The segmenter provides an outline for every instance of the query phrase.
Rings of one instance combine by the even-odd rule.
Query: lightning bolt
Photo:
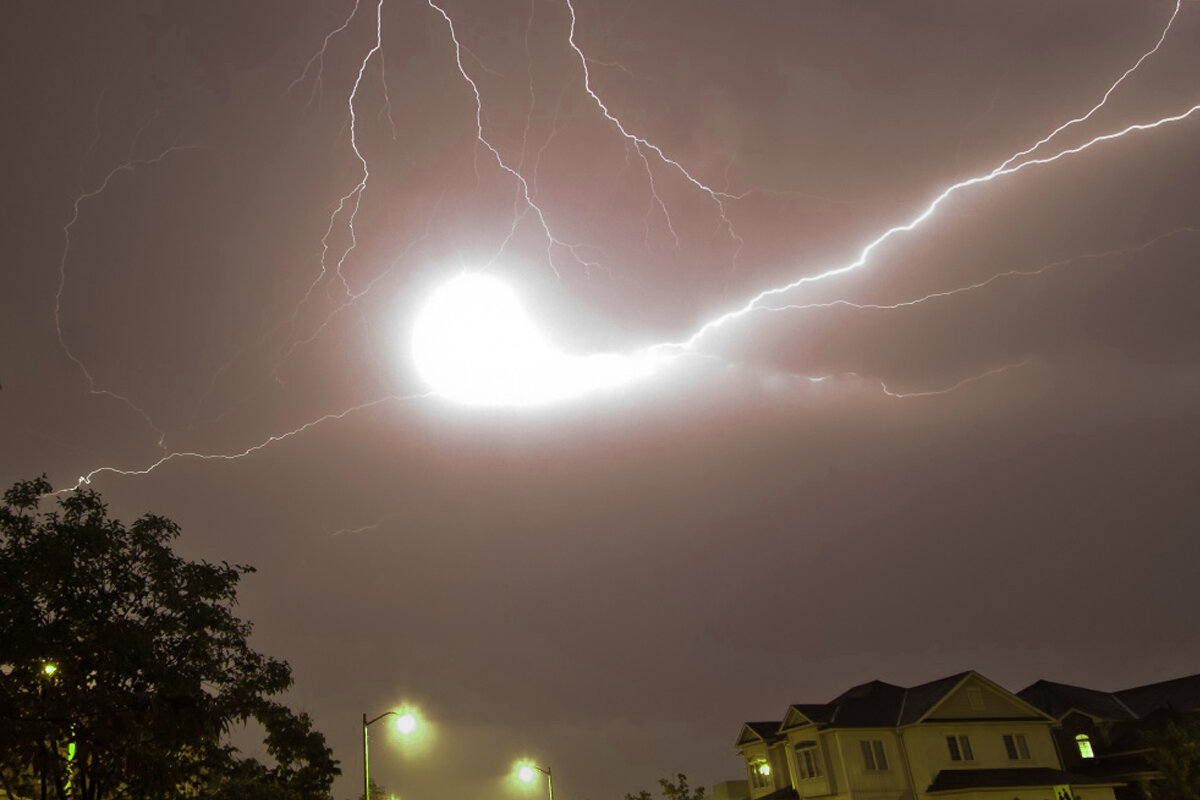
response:
[[[660,344],[649,349],[653,351],[676,352],[693,348],[706,334],[755,311],[771,310],[763,304],[767,299],[787,293],[806,285],[823,281],[858,270],[866,264],[871,254],[884,243],[897,235],[914,231],[933,215],[946,199],[966,188],[991,182],[1001,177],[1014,174],[1031,167],[1046,165],[1083,152],[1098,144],[1121,138],[1129,134],[1151,130],[1187,119],[1200,111],[1200,103],[1180,113],[1160,118],[1152,122],[1131,124],[1117,131],[1095,136],[1083,144],[1062,150],[1050,156],[1029,159],[954,183],[942,191],[917,215],[908,221],[890,228],[866,245],[854,260],[846,264],[828,269],[818,274],[799,278],[783,285],[767,289],[755,295],[742,306],[717,317],[702,326],[685,341]]]
[[[593,88],[588,60],[576,40],[577,15],[572,0],[564,0],[570,13],[569,44],[577,56],[583,72],[584,89],[608,121],[632,144],[643,163],[655,202],[665,216],[669,228],[678,247],[679,237],[674,228],[666,206],[658,195],[649,158],[645,151],[650,151],[663,163],[674,169],[689,183],[710,197],[719,210],[721,224],[736,244],[733,260],[734,264],[744,242],[736,233],[728,216],[725,201],[736,199],[740,197],[713,189],[692,175],[682,164],[666,155],[660,147],[647,139],[631,132],[610,110]]]
[[[86,378],[88,394],[111,398],[121,403],[141,418],[157,437],[157,448],[166,453],[166,434],[153,420],[149,414],[126,395],[99,386],[92,372],[67,342],[62,319],[62,307],[67,281],[67,267],[72,247],[72,232],[79,220],[84,203],[103,194],[118,176],[129,174],[140,168],[158,165],[175,153],[199,148],[194,145],[174,145],[149,160],[131,158],[111,169],[95,188],[80,193],[73,202],[71,215],[62,228],[63,246],[58,266],[58,283],[54,298],[53,318],[56,334],[61,350]]]
[[[97,476],[107,474],[130,477],[147,475],[167,463],[179,460],[230,461],[245,458],[270,446],[295,437],[321,424],[342,420],[351,415],[391,402],[401,402],[422,399],[432,396],[429,392],[417,394],[403,395],[391,394],[355,405],[338,412],[327,413],[283,433],[270,435],[258,442],[241,450],[227,453],[204,453],[192,451],[170,451],[147,466],[139,469],[126,469],[110,466],[96,468],[78,477],[76,484],[69,488],[60,490],[55,494],[68,493],[90,483]]]
[[[881,391],[890,397],[901,399],[908,398],[938,396],[950,393],[966,385],[1017,369],[1030,363],[1031,359],[1026,359],[1022,361],[1003,365],[989,369],[982,373],[964,378],[949,386],[941,389],[909,392],[899,392],[891,390],[885,382],[880,382]]]
[[[1153,129],[1184,120],[1200,110],[1200,103],[1178,114],[1161,118],[1153,122],[1132,124],[1120,130],[1095,136],[1084,143],[1041,158],[1025,158],[1070,127],[1089,119],[1103,107],[1116,89],[1150,57],[1159,50],[1180,11],[1182,0],[1177,0],[1175,8],[1155,44],[1140,57],[1114,81],[1089,111],[1060,125],[1032,145],[1011,155],[990,171],[951,184],[934,197],[922,211],[908,221],[889,228],[862,248],[857,258],[846,264],[830,268],[815,275],[801,277],[781,286],[766,289],[750,298],[744,305],[716,317],[703,325],[684,341],[657,345],[650,350],[668,352],[692,349],[706,334],[757,310],[771,310],[762,304],[770,298],[790,292],[808,284],[816,283],[855,271],[863,267],[876,249],[897,235],[914,231],[935,214],[944,201],[964,189],[988,183],[1031,167],[1045,165],[1085,151],[1098,144],[1120,138],[1129,134]]]
[[[1090,120],[1103,109],[1117,89],[1163,46],[1183,4],[1179,0],[1155,44],[1126,69],[1088,111],[1059,125],[1031,145],[1013,153],[990,170],[960,180],[939,191],[916,215],[885,230],[863,247],[854,260],[759,292],[740,306],[712,318],[684,340],[653,345],[647,350],[673,356],[687,354],[709,359],[700,350],[700,342],[711,333],[751,314],[840,306],[867,309],[900,308],[981,289],[1006,278],[1035,276],[1083,260],[1142,250],[1170,236],[1198,230],[1183,227],[1136,246],[1057,261],[1033,269],[1004,271],[984,280],[893,304],[856,304],[842,299],[828,303],[778,304],[771,302],[803,287],[862,269],[881,245],[898,236],[916,231],[956,194],[1032,168],[1051,164],[1117,139],[1181,122],[1200,112],[1200,103],[1173,115],[1097,134],[1073,147],[1061,147],[1047,155],[1035,155],[1069,129]],[[85,202],[102,194],[119,175],[156,164],[188,146],[174,146],[152,159],[127,161],[109,172],[99,186],[76,197],[70,218],[63,228],[64,241],[54,306],[55,327],[62,350],[87,378],[89,392],[119,400],[140,416],[157,436],[161,457],[139,470],[104,465],[79,476],[75,489],[102,475],[143,476],[170,462],[186,460],[228,461],[249,457],[269,446],[301,435],[315,426],[335,422],[382,405],[432,397],[432,393],[390,394],[322,415],[289,430],[268,436],[241,450],[216,453],[167,449],[163,431],[129,398],[98,386],[87,366],[69,346],[62,326],[62,306],[74,228]],[[372,174],[358,137],[359,92],[372,60],[378,56],[384,93],[383,110],[392,120],[383,59],[383,0],[375,6],[375,37],[359,61],[353,85],[347,96],[350,147],[359,167],[359,178],[352,188],[340,197],[321,238],[320,270],[293,314],[292,324],[317,288],[332,275],[340,285],[343,300],[309,336],[296,339],[284,357],[321,334],[337,314],[349,308],[375,287],[382,274],[355,290],[343,269],[358,243],[355,222]],[[719,224],[735,244],[734,266],[743,244],[730,219],[728,204],[746,197],[717,190],[700,180],[653,142],[628,128],[595,90],[589,64],[596,63],[587,57],[577,41],[577,15],[572,0],[563,0],[571,19],[566,41],[581,67],[583,89],[606,121],[624,138],[643,165],[654,207],[662,213],[669,232],[679,241],[671,216],[657,189],[656,171],[669,170],[712,200],[720,218]],[[445,22],[457,70],[474,97],[474,136],[499,170],[514,179],[521,204],[537,218],[547,243],[546,254],[556,275],[555,250],[567,250],[585,269],[596,264],[580,255],[579,245],[567,244],[553,234],[547,213],[537,201],[537,189],[524,174],[529,132],[527,117],[520,159],[514,167],[488,138],[483,123],[483,94],[463,61],[464,51],[451,16],[436,0],[426,3]],[[320,47],[284,92],[291,93],[315,73],[309,106],[321,95],[326,53],[333,39],[347,30],[361,9],[357,0],[346,18],[326,34]],[[1030,359],[991,368],[938,390],[900,392],[881,382],[881,390],[890,397],[908,398],[947,394],[965,385],[1026,366]],[[332,239],[341,222],[350,242],[336,254]],[[524,214],[514,214],[512,227],[496,253],[504,252]],[[369,530],[385,520],[338,534]],[[530,65],[530,106],[532,115],[534,89]],[[532,5],[526,29],[526,49],[533,16]],[[536,175],[537,164],[548,140],[537,153],[532,174]],[[820,382],[827,376],[808,378]]]
[[[1200,228],[1185,226],[1158,235],[1144,242],[1115,249],[1079,255],[1050,262],[1035,268],[1027,269],[1013,269],[996,273],[980,281],[950,289],[937,291],[912,299],[893,303],[857,303],[847,300],[842,300],[773,306],[759,305],[762,311],[787,311],[810,310],[843,307],[858,310],[894,310],[919,305],[932,300],[943,299],[985,288],[1003,279],[1034,277],[1065,267],[1072,266],[1081,262],[1099,260],[1124,255],[1130,255],[1146,251],[1161,242],[1184,233],[1200,233]]]
[[[597,264],[581,255],[580,245],[566,243],[556,237],[553,233],[545,211],[535,200],[536,193],[532,190],[529,182],[521,172],[507,163],[497,147],[486,138],[483,126],[483,99],[478,85],[464,66],[462,57],[464,49],[458,36],[451,16],[433,0],[427,0],[428,6],[439,14],[446,24],[453,47],[456,66],[460,75],[470,88],[474,98],[474,117],[476,140],[487,150],[498,167],[516,181],[524,204],[536,215],[547,242],[547,259],[556,276],[560,274],[554,260],[554,251],[556,247],[567,250],[586,269]],[[497,257],[514,235],[519,219],[514,219],[509,235],[500,246]]]

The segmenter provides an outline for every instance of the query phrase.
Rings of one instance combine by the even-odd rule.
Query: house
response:
[[[746,762],[751,800],[779,800],[814,797],[842,800],[1113,800],[1117,782],[1105,777],[1065,771],[1054,741],[1056,718],[976,672],[968,671],[909,688],[876,681],[853,687],[827,703],[798,703],[788,706],[779,722],[746,722],[735,745]]]
[[[1160,731],[1169,722],[1200,714],[1200,674],[1112,692],[1107,692],[1043,680],[1036,682],[1016,694],[1055,720],[1054,734],[1065,768],[1071,771],[1109,779],[1126,785],[1115,790],[1118,800],[1131,800],[1142,797],[1139,784],[1154,777],[1154,770],[1148,758],[1152,750],[1145,744],[1144,735]]]

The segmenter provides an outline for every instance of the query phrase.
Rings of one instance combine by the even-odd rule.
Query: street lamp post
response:
[[[535,772],[539,772],[547,776],[548,796],[548,800],[553,800],[553,787],[552,772],[549,767],[542,767],[530,762],[524,762],[518,768],[518,778],[525,783],[531,783],[536,776]]]
[[[412,711],[405,710],[401,711],[387,711],[369,720],[365,712],[362,716],[363,753],[363,785],[364,789],[363,800],[370,800],[369,759],[369,726],[389,716],[397,716],[397,729],[403,734],[410,734],[416,728],[416,718]]]

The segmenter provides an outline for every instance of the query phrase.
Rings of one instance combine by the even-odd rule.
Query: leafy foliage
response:
[[[1149,800],[1200,800],[1200,719],[1193,717],[1182,721],[1169,721],[1161,731],[1145,735],[1146,743],[1153,748],[1149,761],[1158,773],[1157,777],[1145,784],[1145,793]]]
[[[661,795],[667,800],[704,800],[707,792],[703,786],[693,789],[689,787],[688,780],[685,774],[677,773],[675,782],[665,778],[659,779]],[[647,791],[643,790],[636,794],[626,794],[625,800],[652,800],[652,795]]]
[[[147,514],[128,526],[108,517],[106,506],[93,490],[78,490],[57,499],[57,509],[42,513],[39,507],[52,490],[45,478],[15,484],[6,494],[0,512],[0,636],[0,788],[12,796],[128,800],[189,796],[228,800],[253,797],[274,800],[313,800],[326,797],[338,768],[320,733],[313,730],[310,719],[268,699],[291,686],[288,664],[253,651],[247,642],[251,626],[234,615],[237,583],[250,566],[186,561],[170,550],[179,526],[165,518]],[[243,757],[223,740],[231,725],[253,719],[262,724],[273,767]]]

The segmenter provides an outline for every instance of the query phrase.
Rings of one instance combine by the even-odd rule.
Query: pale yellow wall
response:
[[[921,723],[905,728],[902,733],[909,757],[909,763],[916,790],[921,797],[938,772],[944,769],[961,769],[1039,767],[1062,769],[1051,736],[1051,723],[989,721],[969,723]],[[971,761],[951,761],[946,741],[946,736],[968,734],[975,758]],[[1027,760],[1009,760],[1001,737],[1007,733],[1025,735],[1031,758]],[[1003,800],[1012,800],[1011,795]]]
[[[791,786],[803,797],[830,797],[835,795],[839,788],[838,780],[840,765],[832,746],[832,735],[827,733],[818,733],[813,726],[788,731],[785,743],[791,778]],[[817,740],[823,775],[816,778],[801,779],[798,758],[795,748],[796,743],[810,740]]]
[[[745,762],[750,798],[754,799],[770,793],[778,788],[783,788],[791,785],[786,753],[786,743],[782,742],[772,746],[759,742],[743,746],[741,749]],[[770,774],[765,777],[765,786],[755,786],[756,782],[760,782],[763,778],[754,776],[751,766],[761,759],[765,759],[771,768]]]
[[[877,730],[858,729],[837,731],[834,735],[838,743],[838,749],[844,764],[846,786],[855,797],[868,793],[876,797],[900,797],[908,788],[908,780],[905,765],[898,746],[898,736],[895,729],[881,729]],[[882,741],[888,769],[883,771],[868,771],[861,750],[861,741]]]

